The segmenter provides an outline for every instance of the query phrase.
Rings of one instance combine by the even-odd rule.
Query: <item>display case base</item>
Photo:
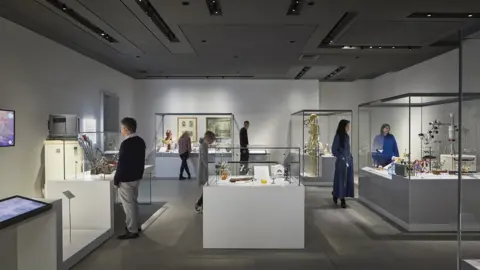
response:
[[[372,209],[405,230],[411,232],[457,232],[457,192],[458,180],[456,176],[440,175],[436,176],[430,175],[407,177],[395,175],[390,175],[384,171],[380,171],[370,168],[361,168],[359,176],[359,200]],[[480,211],[478,207],[480,200],[476,191],[480,189],[480,179],[466,175],[463,180],[463,205],[464,213],[462,217],[463,222],[462,227],[464,231],[475,232],[480,231],[480,225],[476,218],[480,216]]]
[[[211,249],[303,249],[305,233],[304,217],[305,209],[305,186],[296,184],[285,185],[284,181],[282,185],[264,184],[234,184],[219,182],[219,184],[206,185],[202,188],[204,193],[203,220],[203,247]]]

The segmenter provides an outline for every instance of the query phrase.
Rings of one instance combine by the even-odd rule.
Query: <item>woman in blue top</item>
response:
[[[398,158],[399,154],[397,143],[395,138],[390,132],[390,124],[382,124],[380,134],[375,137],[373,142],[372,157],[375,163],[383,167],[391,163],[394,156]]]
[[[350,139],[348,133],[350,129],[350,121],[346,120],[341,120],[338,125],[335,137],[332,146],[332,153],[336,158],[333,190],[332,194],[334,203],[337,204],[339,197],[341,200],[341,207],[346,208],[345,198],[350,197],[354,197],[354,182],[353,159],[350,146]]]

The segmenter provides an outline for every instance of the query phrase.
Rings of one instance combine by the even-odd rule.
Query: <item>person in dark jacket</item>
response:
[[[141,229],[139,225],[139,215],[138,202],[137,200],[140,181],[143,177],[145,165],[146,145],[143,139],[136,134],[137,124],[135,119],[126,117],[121,122],[121,133],[125,138],[120,147],[117,168],[114,178],[114,184],[118,191],[119,197],[126,215],[126,233],[118,237],[118,238],[123,240],[137,238]]]
[[[240,163],[241,165],[240,170],[240,174],[245,174],[248,170],[249,152],[248,145],[249,147],[248,133],[248,129],[250,124],[249,120],[244,122],[244,128],[243,126],[240,130],[240,148],[241,146],[240,153]]]

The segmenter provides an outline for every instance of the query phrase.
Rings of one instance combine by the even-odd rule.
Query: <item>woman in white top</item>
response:
[[[198,171],[197,176],[199,185],[202,186],[208,181],[208,146],[215,141],[215,135],[212,131],[207,131],[204,136],[203,140],[200,140],[201,144],[199,152],[199,160]],[[196,212],[201,212],[203,207],[203,192],[201,196],[197,201],[195,208]]]

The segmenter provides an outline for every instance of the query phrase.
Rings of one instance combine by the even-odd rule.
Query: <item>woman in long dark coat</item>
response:
[[[350,121],[344,119],[339,122],[335,137],[332,146],[332,154],[336,157],[333,190],[332,194],[334,203],[337,204],[339,198],[341,201],[341,207],[346,208],[345,198],[354,197],[354,181],[353,158],[351,153],[350,140],[348,133],[350,129]]]

